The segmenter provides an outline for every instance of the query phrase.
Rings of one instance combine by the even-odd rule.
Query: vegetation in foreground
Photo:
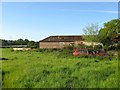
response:
[[[102,58],[98,57],[94,58],[94,57],[89,58],[81,57],[82,58],[74,57],[66,52],[56,51],[51,51],[53,52],[39,50],[29,51],[13,51],[10,49],[6,49],[4,48],[2,52],[2,54],[3,58],[7,58],[9,60],[0,60],[2,63],[2,72],[3,88],[117,88],[118,86],[118,63],[117,56],[112,57],[112,58],[110,61],[109,58]]]

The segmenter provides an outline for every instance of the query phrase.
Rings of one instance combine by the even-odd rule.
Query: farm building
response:
[[[83,36],[50,36],[40,41],[39,42],[39,47],[42,48],[62,48],[67,45],[76,44],[82,44],[84,40],[82,37]]]

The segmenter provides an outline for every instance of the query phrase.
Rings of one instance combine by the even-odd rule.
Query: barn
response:
[[[50,36],[44,39],[39,41],[39,47],[42,48],[48,48],[46,49],[52,48],[50,49],[55,48],[62,48],[67,45],[75,44],[78,45],[76,44],[81,44],[84,39],[83,40],[82,36],[78,36],[74,35],[76,36],[72,35],[70,36]]]

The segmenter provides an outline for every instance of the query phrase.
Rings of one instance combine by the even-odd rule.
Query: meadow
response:
[[[37,50],[29,51],[13,51],[9,48],[5,48],[3,49],[2,50],[2,56],[3,58],[7,58],[9,60],[0,60],[1,63],[2,61],[2,82],[3,88],[118,88],[118,60],[117,56],[112,57],[112,59],[106,58],[93,57],[89,58],[81,57],[75,57],[71,55],[66,56],[62,55],[59,51],[55,51],[51,52],[47,51],[41,51]]]

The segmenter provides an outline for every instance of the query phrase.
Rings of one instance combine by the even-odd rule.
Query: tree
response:
[[[2,46],[8,45],[8,44],[7,40],[3,40],[1,39],[0,41],[2,41]]]
[[[35,42],[34,45],[35,48],[39,48],[39,42]]]
[[[97,36],[99,31],[98,28],[98,24],[97,23],[95,24],[88,24],[88,26],[87,26],[83,29],[84,35],[84,39],[87,41],[97,41]]]
[[[29,41],[30,40],[26,39],[24,41],[24,45],[27,45]]]
[[[17,45],[24,45],[23,39],[18,39],[16,42]]]
[[[114,44],[115,42],[115,38],[119,37],[118,36],[119,31],[120,33],[120,20],[118,19],[114,19],[104,24],[104,27],[100,29],[98,36],[100,42],[103,43],[104,46],[108,46]]]
[[[39,46],[39,42],[31,41],[29,41],[27,45],[28,47],[33,48],[38,48]]]
[[[34,43],[36,42],[33,41],[29,41],[27,45],[29,47],[34,47]]]
[[[83,30],[85,35],[97,35],[98,33],[98,24],[88,24],[88,26],[86,26]]]

